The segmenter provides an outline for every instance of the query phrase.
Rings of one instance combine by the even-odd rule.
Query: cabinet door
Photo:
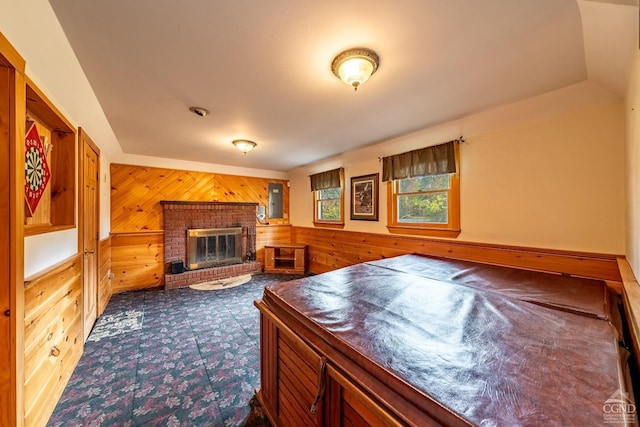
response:
[[[401,426],[405,425],[389,411],[364,392],[347,378],[330,365],[327,369],[328,382],[325,398],[325,418],[327,426],[350,426],[357,427],[380,426]]]
[[[265,313],[266,309],[262,302],[257,302],[257,306],[262,312],[260,317],[261,321],[260,353],[261,365],[261,383],[258,395],[263,407],[275,426],[322,426],[323,404],[322,398],[318,399],[320,379],[325,377],[323,361],[320,356],[307,345],[293,332],[270,314]],[[315,410],[312,411],[312,405],[318,400]]]
[[[265,247],[265,271],[269,271],[274,269],[275,267],[275,261],[274,263],[275,255],[275,248],[271,247]]]
[[[297,248],[295,250],[294,265],[294,269],[299,273],[304,273],[306,268],[305,267],[305,252],[306,252],[304,248]]]
[[[295,427],[304,426],[322,426],[323,403],[322,399],[316,402],[319,391],[318,385],[322,374],[322,361],[319,356],[298,338],[280,332],[278,340],[278,406],[277,411],[282,425]]]

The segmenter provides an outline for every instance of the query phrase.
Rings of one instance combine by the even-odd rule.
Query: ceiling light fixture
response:
[[[233,143],[232,144],[246,155],[246,153],[254,149],[255,148],[257,144],[255,142],[248,140],[235,140],[231,142]]]
[[[331,68],[334,74],[344,82],[353,87],[356,92],[358,87],[369,79],[376,71],[379,65],[379,57],[374,51],[366,48],[356,48],[347,50],[341,53],[333,60]]]

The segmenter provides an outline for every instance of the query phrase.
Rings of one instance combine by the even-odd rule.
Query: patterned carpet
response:
[[[55,426],[236,426],[265,424],[251,412],[249,403],[259,385],[259,315],[252,301],[261,297],[264,286],[296,277],[288,275],[258,274],[242,286],[216,291],[200,291],[188,288],[167,291],[149,290],[114,295],[85,345],[85,351],[48,424]]]

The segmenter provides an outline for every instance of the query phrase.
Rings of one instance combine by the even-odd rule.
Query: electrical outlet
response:
[[[109,269],[107,274],[107,278],[110,280],[114,279],[115,276],[114,275],[111,269]]]

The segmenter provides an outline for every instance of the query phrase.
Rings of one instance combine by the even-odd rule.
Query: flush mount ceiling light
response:
[[[241,151],[246,155],[246,153],[252,150],[258,145],[254,142],[249,140],[235,140],[231,142],[234,145]]]
[[[358,87],[369,79],[376,71],[379,65],[379,57],[374,51],[366,48],[353,48],[345,51],[339,54],[332,62],[332,70],[334,74],[344,82],[353,87],[356,92]]]

